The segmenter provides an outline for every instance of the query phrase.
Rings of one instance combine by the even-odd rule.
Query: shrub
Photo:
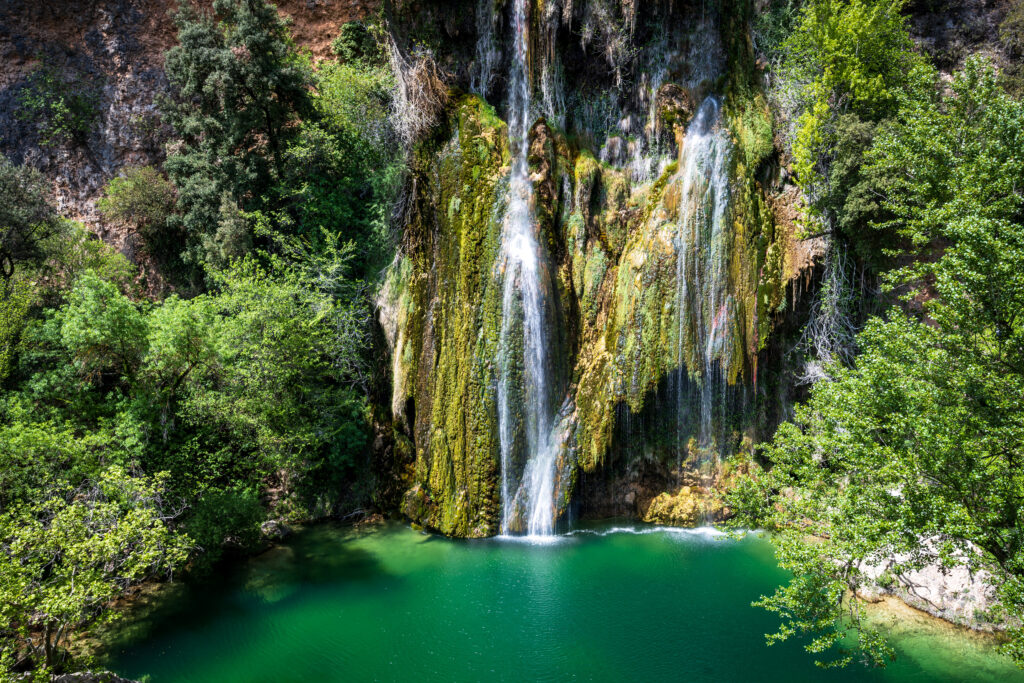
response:
[[[66,80],[53,65],[43,64],[30,74],[27,86],[22,90],[18,98],[20,109],[17,115],[21,120],[38,122],[40,138],[43,145],[51,146],[70,141],[79,144],[85,144],[93,124],[99,115],[100,89],[94,77],[86,78],[77,74]]]

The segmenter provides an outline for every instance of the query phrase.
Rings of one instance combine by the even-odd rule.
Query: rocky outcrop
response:
[[[631,82],[567,67],[580,45],[570,40],[571,26],[538,2],[532,10],[544,29],[530,34],[536,106],[529,130],[529,161],[537,235],[551,276],[547,291],[550,373],[561,390],[555,508],[592,516],[597,509],[667,523],[690,524],[724,515],[715,493],[724,468],[704,466],[721,454],[743,452],[773,429],[771,378],[780,371],[775,330],[796,289],[792,283],[816,266],[819,255],[810,244],[798,245],[785,206],[797,197],[778,177],[767,103],[756,84],[749,45],[726,7],[720,16],[685,4],[636,16],[635,43],[654,44],[643,63],[635,63]],[[416,523],[453,535],[484,535],[498,532],[500,455],[496,389],[502,318],[500,240],[510,165],[506,124],[484,99],[479,83],[500,83],[478,75],[448,72],[452,90],[447,123],[415,149],[403,251],[389,273],[380,298],[381,321],[391,348],[396,441],[406,444],[411,459],[403,510]],[[482,24],[494,32],[477,40],[506,55],[501,15]],[[435,38],[432,58],[447,65],[446,43]],[[462,34],[468,21],[438,28]],[[503,112],[501,89],[487,87]],[[687,134],[695,136],[690,153],[684,153]]]
[[[506,127],[489,105],[468,94],[454,101],[445,130],[420,145],[412,164],[416,201],[406,233],[404,253],[393,268],[382,292],[383,325],[392,349],[393,409],[401,431],[415,448],[415,471],[402,507],[406,515],[417,522],[450,535],[479,536],[494,534],[499,509],[495,382],[501,291],[491,275],[498,255],[501,220],[495,209],[504,190],[510,160]]]
[[[936,560],[918,568],[904,569],[899,568],[912,559],[908,555],[898,554],[879,562],[862,564],[859,568],[870,583],[857,592],[863,597],[873,600],[885,595],[893,595],[912,607],[947,621],[980,630],[1003,630],[1007,624],[995,618],[998,613],[998,600],[991,573],[984,570],[972,570],[967,563],[950,567],[944,566]],[[927,542],[923,545],[926,550],[934,552],[934,544]]]
[[[267,520],[261,524],[260,528],[261,536],[266,540],[274,542],[283,540],[291,535],[293,531],[289,525],[280,520]]]

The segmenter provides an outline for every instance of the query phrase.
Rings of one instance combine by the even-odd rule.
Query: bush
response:
[[[100,90],[99,82],[94,76],[84,77],[76,74],[71,80],[63,78],[56,67],[44,63],[29,75],[27,86],[20,93],[18,99],[20,107],[17,115],[21,120],[37,122],[42,145],[51,146],[70,141],[79,144],[85,144],[93,124],[99,115]]]
[[[45,257],[44,242],[60,232],[63,226],[50,199],[45,181],[38,172],[27,166],[17,166],[0,154],[0,281],[6,282],[12,277],[18,264],[37,265]]]
[[[144,316],[134,304],[111,283],[101,280],[93,271],[87,271],[81,277],[68,298],[68,303],[59,313],[57,319],[61,327],[61,336],[64,346],[72,353],[80,372],[91,378],[108,372],[124,376],[133,375],[145,351],[147,325]]]
[[[332,43],[331,48],[342,62],[369,66],[383,64],[383,53],[375,38],[367,26],[361,22],[353,21],[345,23],[342,27],[339,35]]]
[[[102,197],[97,201],[97,207],[105,219],[129,225],[135,228],[144,236],[151,237],[165,228],[169,216],[174,212],[176,197],[174,186],[167,180],[165,176],[151,166],[123,168],[120,176],[112,178],[104,188]]]

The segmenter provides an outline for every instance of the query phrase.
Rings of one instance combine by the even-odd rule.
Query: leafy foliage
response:
[[[175,188],[152,166],[126,168],[122,171],[122,175],[112,178],[105,187],[103,195],[97,202],[97,207],[106,219],[131,224],[141,232],[155,231],[166,222],[174,210],[175,202]]]
[[[0,155],[0,281],[7,282],[13,276],[16,264],[23,262],[38,263],[43,256],[42,242],[59,231],[61,227],[57,214],[49,199],[42,176],[30,167],[13,165],[6,157]]]
[[[49,146],[69,142],[84,144],[93,125],[99,114],[100,91],[95,78],[87,78],[79,75],[67,80],[54,65],[44,63],[35,69],[29,77],[27,85],[19,94],[18,100],[20,107],[18,114],[19,119],[37,122],[42,145]]]
[[[321,65],[316,75],[318,96],[315,101],[317,120],[305,122],[286,152],[288,173],[276,189],[284,210],[276,211],[273,222],[283,233],[300,237],[318,250],[334,248],[335,244],[349,242],[363,245],[352,265],[356,275],[376,273],[390,261],[394,241],[390,231],[391,200],[396,195],[405,166],[394,132],[388,122],[391,78],[384,70],[377,68],[365,69],[327,63]]]
[[[377,41],[369,29],[363,22],[351,21],[343,24],[339,35],[332,43],[332,50],[343,63],[349,63],[371,65],[380,65],[384,59]]]
[[[884,264],[879,251],[892,246],[889,235],[872,230],[871,224],[881,218],[875,191],[877,179],[864,173],[861,165],[879,125],[892,116],[906,99],[920,97],[934,90],[934,73],[914,51],[900,12],[904,0],[811,0],[801,7],[791,33],[783,40],[776,70],[776,99],[781,100],[784,117],[790,122],[789,138],[797,181],[809,198],[808,233],[839,233],[860,260],[880,269]],[[793,16],[792,4],[779,9],[785,18]]]
[[[134,584],[157,573],[169,572],[184,561],[188,548],[187,541],[167,528],[168,512],[162,497],[163,476],[152,480],[133,476],[117,466],[104,470],[95,481],[86,481],[78,488],[62,487],[50,488],[46,495],[0,514],[0,642],[14,640],[47,670],[54,670],[65,656],[58,649],[72,630],[117,617],[109,603]]]
[[[316,70],[293,47],[285,23],[264,0],[215,0],[210,13],[183,1],[176,16],[181,44],[166,54],[172,93],[160,106],[175,133],[164,168],[128,168],[108,183],[97,205],[104,220],[137,231],[162,269],[179,269],[189,286],[161,301],[143,300],[136,268],[82,228],[57,217],[37,173],[0,161],[0,250],[5,272],[0,314],[0,603],[0,673],[14,666],[42,673],[62,668],[69,634],[117,616],[108,604],[140,580],[163,576],[186,563],[193,572],[207,570],[226,548],[249,549],[261,542],[260,524],[270,517],[300,520],[329,515],[366,499],[358,485],[368,457],[372,277],[393,255],[390,214],[405,159],[389,119],[393,78],[383,65],[374,33],[352,25],[342,33],[346,63],[323,62]]]
[[[147,251],[160,265],[164,274],[183,270],[180,260],[180,250],[184,236],[175,220],[177,195],[173,184],[156,169],[150,166],[124,168],[120,175],[111,179],[104,188],[103,194],[95,204],[105,221],[129,227],[143,238]]]
[[[916,316],[894,308],[885,319],[872,319],[858,339],[862,353],[852,368],[834,368],[832,380],[815,385],[810,401],[797,409],[793,422],[782,425],[765,453],[773,468],[765,475],[749,480],[732,496],[746,523],[768,526],[779,539],[780,562],[795,573],[794,581],[760,603],[784,617],[779,639],[799,632],[816,635],[809,649],[820,654],[851,630],[858,634],[865,658],[880,664],[891,654],[880,637],[859,622],[856,590],[870,583],[864,567],[897,558],[892,574],[932,563],[947,567],[962,564],[991,571],[1007,612],[1017,619],[1024,615],[1024,595],[1020,591],[1024,567],[1020,530],[1024,524],[1024,479],[1018,458],[1024,450],[1024,324],[1019,316],[1024,307],[1024,223],[1024,164],[1018,155],[1024,136],[1024,105],[1001,92],[992,66],[975,58],[955,77],[949,97],[920,99],[908,105],[879,133],[868,156],[870,171],[883,171],[883,206],[893,217],[889,225],[918,248],[946,245],[944,250],[891,273],[888,281],[919,303]],[[1021,659],[1023,632],[1017,630],[1007,651]]]
[[[774,68],[783,56],[783,46],[787,37],[793,32],[793,27],[800,15],[801,0],[771,0],[764,9],[756,14],[752,21],[752,34],[755,48],[760,56]]]
[[[133,374],[145,349],[146,325],[141,312],[113,284],[102,280],[92,271],[86,271],[68,298],[68,303],[57,316],[63,346],[70,352],[80,372],[87,376],[108,372],[124,375]]]
[[[793,147],[797,174],[805,185],[813,185],[820,171],[819,156],[831,147],[833,117],[847,112],[874,121],[884,118],[894,110],[908,83],[908,77],[917,61],[900,12],[904,0],[814,0],[803,7],[798,26],[785,42],[785,77],[799,88],[796,129]]]
[[[165,68],[174,94],[160,103],[163,114],[180,139],[165,163],[165,169],[178,190],[182,226],[191,239],[187,257],[192,263],[224,264],[227,259],[243,255],[245,240],[238,240],[230,223],[239,217],[239,212],[257,209],[270,194],[271,186],[284,175],[284,153],[299,117],[310,111],[309,88],[311,77],[308,65],[294,52],[286,26],[274,7],[260,0],[214,0],[212,14],[199,11],[183,0],[175,16],[180,44],[167,52]],[[226,226],[228,239],[216,233]]]

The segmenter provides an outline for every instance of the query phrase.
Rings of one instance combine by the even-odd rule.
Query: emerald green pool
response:
[[[760,538],[724,539],[709,532],[632,527],[583,529],[544,546],[509,540],[453,541],[392,524],[366,534],[329,526],[307,529],[283,546],[220,574],[214,582],[182,590],[144,620],[131,624],[129,640],[112,654],[111,668],[122,675],[154,681],[546,681],[929,681],[1024,681],[1024,675],[977,638],[929,624],[904,627],[893,636],[900,658],[885,670],[820,670],[797,642],[766,647],[763,635],[776,627],[775,617],[749,604],[785,579],[774,563],[770,545]]]

